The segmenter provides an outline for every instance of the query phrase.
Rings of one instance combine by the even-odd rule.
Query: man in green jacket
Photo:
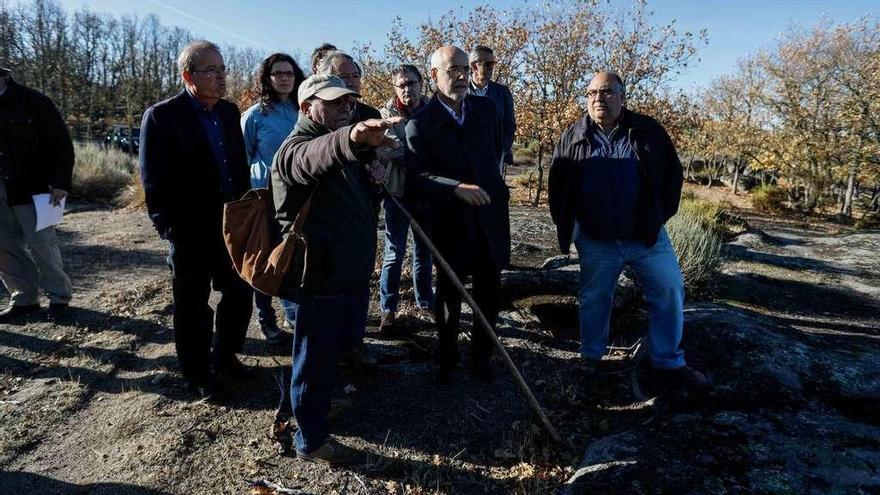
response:
[[[289,273],[282,286],[281,295],[297,302],[291,385],[291,404],[298,428],[295,439],[297,453],[301,458],[337,464],[352,464],[358,457],[353,451],[330,439],[327,419],[339,358],[360,342],[365,334],[369,295],[369,283],[374,267],[377,240],[376,189],[371,183],[384,179],[371,172],[370,166],[375,159],[375,148],[391,142],[383,133],[400,119],[370,119],[350,126],[354,99],[360,96],[335,75],[315,75],[304,81],[299,90],[300,115],[293,133],[285,140],[276,154],[271,173],[271,188],[282,232],[287,233],[307,200],[310,204],[302,229],[308,241],[308,262],[301,273]]]

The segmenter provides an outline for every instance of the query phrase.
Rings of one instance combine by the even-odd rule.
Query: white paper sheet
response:
[[[61,199],[58,206],[52,205],[50,201],[50,194],[47,193],[43,194],[39,194],[32,196],[36,211],[36,222],[35,231],[39,231],[51,226],[57,225],[61,222],[65,205],[66,198]]]

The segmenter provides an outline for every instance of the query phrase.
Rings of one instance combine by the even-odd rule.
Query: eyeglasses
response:
[[[204,69],[192,70],[191,72],[195,73],[199,73],[210,74],[216,77],[220,77],[225,76],[229,72],[228,68],[224,66],[219,66],[221,67],[215,68],[209,67]]]
[[[438,70],[443,70],[449,77],[456,78],[469,75],[470,68],[466,66],[454,66]]]
[[[420,81],[414,80],[410,80],[408,81],[404,81],[403,83],[394,85],[395,88],[402,90],[408,87],[414,87],[418,85]]]
[[[496,65],[496,61],[475,61],[474,64],[481,66],[485,68],[493,67]]]
[[[270,73],[270,76],[276,78],[291,78],[295,77],[295,73],[292,71],[276,71]]]
[[[587,97],[594,99],[601,95],[604,99],[610,96],[615,95],[620,93],[620,91],[613,89],[601,89],[597,90],[593,89],[587,91]]]

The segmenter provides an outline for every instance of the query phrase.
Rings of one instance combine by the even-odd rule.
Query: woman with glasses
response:
[[[268,186],[269,175],[274,155],[284,140],[292,130],[296,123],[298,114],[297,90],[305,78],[304,73],[292,57],[283,53],[275,53],[263,60],[257,73],[252,91],[258,102],[242,114],[241,123],[250,168],[251,188],[264,188]],[[268,343],[277,344],[288,342],[290,336],[278,327],[271,297],[255,291],[255,299],[260,327]],[[282,299],[281,303],[285,313],[285,318],[290,325],[294,324],[295,305],[291,302]]]

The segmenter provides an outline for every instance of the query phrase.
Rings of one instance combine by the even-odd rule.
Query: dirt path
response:
[[[848,464],[853,488],[872,487],[870,475],[880,472],[877,429],[869,394],[877,392],[878,328],[879,234],[838,235],[756,218],[751,220],[766,233],[738,239],[719,285],[720,304],[699,304],[689,309],[686,348],[694,363],[713,374],[722,389],[702,402],[669,405],[646,396],[633,386],[633,373],[612,376],[586,387],[568,361],[576,356],[573,335],[552,334],[519,313],[503,313],[500,335],[566,439],[566,446],[552,446],[535,426],[512,381],[496,361],[497,382],[491,386],[474,382],[464,373],[452,388],[440,390],[428,383],[435,340],[429,323],[411,318],[407,337],[394,341],[380,340],[371,326],[367,342],[382,356],[377,369],[345,371],[341,385],[349,385],[348,403],[331,427],[344,443],[369,454],[370,464],[356,471],[332,470],[278,455],[267,433],[278,398],[277,375],[289,362],[288,349],[267,349],[255,325],[250,329],[242,359],[262,372],[219,403],[193,401],[180,385],[170,329],[170,279],[164,260],[165,246],[156,237],[142,212],[82,210],[69,214],[61,231],[64,255],[76,288],[75,310],[64,324],[40,322],[0,327],[0,493],[150,493],[154,494],[247,493],[247,479],[270,479],[306,493],[548,493],[562,487],[576,493],[600,488],[619,493],[650,493],[657,490],[748,493],[789,472],[760,464],[761,456],[738,450],[743,445],[789,452],[787,440],[804,434],[807,422],[829,417],[828,435],[809,435],[817,457],[828,448],[830,461],[852,460],[840,453],[854,448],[861,456]],[[547,214],[517,207],[513,212],[515,262],[528,265],[555,253]],[[760,431],[741,430],[757,419],[773,425],[792,424],[792,432],[774,432],[778,444],[760,442]],[[793,456],[800,487],[827,486],[804,475],[812,465]],[[839,377],[826,378],[806,363],[839,364]],[[606,466],[579,474],[570,485],[564,485],[578,467]],[[740,345],[737,360],[730,359],[730,345]],[[736,365],[761,371],[736,373]],[[378,324],[374,300],[370,324]],[[710,455],[692,469],[701,452]],[[755,349],[755,341],[774,344]],[[788,345],[794,354],[777,353]]]

